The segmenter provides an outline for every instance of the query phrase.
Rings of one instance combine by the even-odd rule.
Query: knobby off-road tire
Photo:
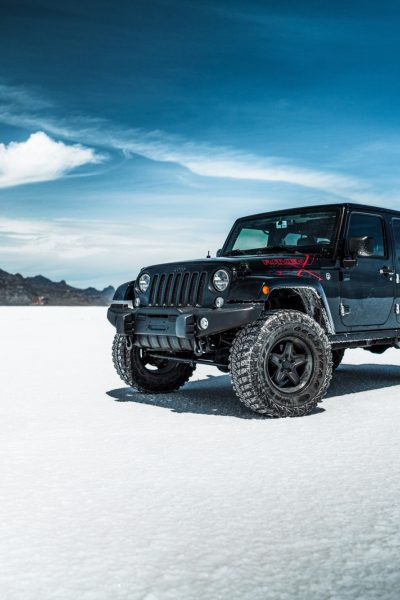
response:
[[[324,395],[329,385],[332,374],[332,352],[327,336],[321,327],[306,314],[292,310],[282,310],[268,314],[264,317],[244,327],[237,335],[231,347],[230,362],[231,377],[234,390],[240,401],[255,412],[274,417],[289,417],[302,416],[311,412]]]
[[[341,363],[345,352],[345,349],[335,349],[337,350],[332,350],[332,370],[336,370]]]
[[[126,344],[126,340],[125,336],[116,334],[113,341],[112,352],[113,361],[116,371],[125,384],[133,388],[138,391],[146,393],[159,393],[175,391],[185,384],[193,374],[195,367],[189,364],[166,360],[147,357],[145,353],[139,348],[135,346],[128,348]]]

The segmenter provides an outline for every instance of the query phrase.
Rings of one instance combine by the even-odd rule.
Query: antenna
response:
[[[206,257],[207,258],[211,258],[211,257],[209,249]]]

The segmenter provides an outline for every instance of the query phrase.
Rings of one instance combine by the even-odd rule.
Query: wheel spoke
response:
[[[284,352],[287,359],[291,359],[293,354],[293,344],[291,341],[287,341],[285,346],[285,350]]]
[[[293,356],[294,363],[294,368],[296,368],[306,363],[307,361],[307,355],[295,354]]]
[[[294,385],[298,385],[300,381],[300,377],[296,371],[294,370],[291,371],[287,373],[288,377],[290,380]]]
[[[281,384],[284,380],[286,376],[286,374],[282,369],[278,368],[275,373],[273,377],[273,378],[277,384]]]
[[[275,353],[271,353],[269,358],[272,364],[273,364],[279,368],[280,368],[282,356],[279,354]]]

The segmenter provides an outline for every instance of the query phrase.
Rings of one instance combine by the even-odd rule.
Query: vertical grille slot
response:
[[[173,281],[174,276],[171,272],[171,274],[169,274],[167,280],[164,293],[163,304],[167,305],[171,304],[171,298],[170,300],[171,292],[172,292],[171,288]]]
[[[200,276],[199,283],[197,289],[194,305],[201,305],[203,300],[203,295],[207,278],[207,274],[206,272],[202,272]]]
[[[165,282],[166,276],[165,274],[162,274],[160,278],[160,279],[157,292],[156,295],[156,304],[158,305],[162,304],[163,291]]]
[[[186,272],[183,277],[179,297],[179,305],[183,305],[187,304],[187,295],[189,278],[189,274],[190,273]]]
[[[153,276],[150,290],[149,301],[150,304],[154,304],[155,302],[157,288],[157,284],[159,277],[157,274]]]
[[[189,285],[188,304],[190,305],[194,305],[195,303],[195,291],[199,275],[198,273],[193,273],[191,277],[190,286]]]
[[[173,285],[170,304],[174,306],[177,304],[177,299],[179,286],[182,275],[179,272],[175,277],[175,279]]]

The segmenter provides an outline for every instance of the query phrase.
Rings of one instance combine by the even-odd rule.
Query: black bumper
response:
[[[264,308],[263,302],[262,303],[242,304],[220,308],[197,308],[193,307],[181,308],[142,307],[134,309],[122,304],[112,304],[108,310],[107,318],[120,334],[132,336],[161,336],[174,337],[182,339],[191,339],[200,338],[232,329],[239,328],[257,319],[261,314]],[[205,330],[200,328],[199,321],[203,316],[208,320],[208,326]]]

